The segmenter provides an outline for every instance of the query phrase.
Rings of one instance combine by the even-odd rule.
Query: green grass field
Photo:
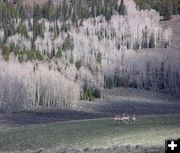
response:
[[[0,131],[0,151],[4,151],[25,150],[29,149],[32,150],[42,148],[52,148],[56,147],[69,148],[79,148],[77,149],[92,148],[109,147],[115,145],[160,145],[164,145],[164,140],[168,138],[175,138],[180,137],[180,116],[175,116],[157,117],[138,117],[136,123],[122,123],[118,125],[114,124],[112,119],[105,119],[93,120],[79,121],[59,123],[44,124],[32,125],[10,128],[2,131]]]

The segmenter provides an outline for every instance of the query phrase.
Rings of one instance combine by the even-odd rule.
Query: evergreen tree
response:
[[[102,56],[100,52],[98,52],[96,59],[97,63],[100,64],[101,64],[102,58]]]
[[[78,71],[80,69],[82,65],[82,61],[81,60],[77,60],[75,64]]]
[[[154,34],[151,34],[149,45],[149,48],[155,48],[155,41]]]
[[[15,9],[19,10],[19,14],[21,18],[21,19],[25,20],[26,16],[26,12],[22,2],[22,0],[18,0],[16,4],[17,8]]]
[[[41,9],[41,8],[38,4],[34,4],[33,13],[33,18],[37,20],[40,20],[42,16]]]
[[[78,21],[76,13],[76,9],[74,7],[74,10],[72,18],[72,23],[76,25]]]
[[[64,50],[62,51],[71,50],[74,48],[73,37],[71,37],[68,33],[68,35],[65,40],[64,40],[62,48]]]
[[[173,14],[177,14],[178,13],[178,9],[177,11],[178,7],[178,3],[177,0],[172,0],[173,10]]]
[[[105,17],[108,22],[111,18],[112,14],[112,10],[110,4],[111,3],[107,3],[107,6],[105,6]]]
[[[163,5],[163,12],[164,20],[170,20],[172,16],[173,12],[173,5],[171,0],[164,0]]]
[[[126,7],[124,3],[124,0],[121,0],[121,4],[120,4],[118,12],[119,12],[119,15],[124,15],[122,16],[127,15],[127,11]]]
[[[98,0],[96,6],[96,14],[97,16],[101,15],[101,13],[102,3],[103,2]]]
[[[94,17],[92,18],[96,17],[95,6],[95,4],[93,0],[92,2],[91,11],[90,15],[91,13],[91,17]]]
[[[66,0],[63,0],[62,5],[62,10],[61,8],[62,14],[62,18],[61,16],[62,20],[62,21],[66,21],[68,18],[67,13],[68,15],[68,4],[67,6]]]
[[[55,56],[57,57],[55,58],[61,58],[62,56],[61,48],[59,47],[57,52]]]
[[[148,44],[147,39],[148,36],[147,27],[145,27],[145,31],[142,31],[143,38],[142,43],[142,48],[148,48]]]
[[[47,7],[48,6],[44,5],[43,4],[41,12],[42,18],[46,18],[46,20],[48,16]]]
[[[55,20],[54,19],[54,9],[55,9],[52,1],[50,0],[48,0],[47,5],[47,17],[49,21]]]
[[[22,35],[20,36],[23,36],[27,38],[28,39],[29,38],[28,31],[25,25],[23,25],[22,21],[17,28],[17,30],[16,31]]]

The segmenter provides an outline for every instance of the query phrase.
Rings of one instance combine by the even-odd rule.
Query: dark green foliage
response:
[[[104,15],[108,21],[109,19],[110,21],[113,10],[115,11],[117,7],[117,0],[113,0],[109,1],[105,0],[104,1],[98,0],[89,1],[85,0],[81,0],[77,1],[74,1],[72,5],[74,11],[72,11],[72,8],[70,8],[69,12],[75,12],[71,14],[71,20],[73,20],[73,23],[77,22],[78,19],[85,19],[91,17],[93,18],[98,16],[100,15]]]
[[[65,21],[69,19],[70,15],[68,12],[68,5],[66,0],[63,0],[63,3],[58,7],[61,8],[60,16],[57,17],[59,18],[63,21]],[[73,8],[72,6],[71,9]]]
[[[130,82],[128,86],[131,88],[136,88],[137,90],[138,86],[138,85],[136,81],[135,80],[132,82]]]
[[[105,9],[105,17],[108,22],[111,18],[112,14],[112,10],[111,6],[108,5]]]
[[[16,9],[17,8],[13,5],[11,5],[7,3],[0,2],[0,7],[1,5],[0,10],[0,12],[1,18],[0,18],[2,22],[6,23],[8,23],[6,22],[11,20],[9,19],[16,18],[20,17],[20,10]]]
[[[5,44],[0,45],[2,46],[2,55],[4,59],[8,61],[9,59],[9,55],[13,52],[17,57],[18,55],[18,58],[20,62],[24,60],[22,59],[31,60],[31,61],[34,60],[42,61],[43,59],[42,55],[37,51],[32,50],[28,51],[30,50],[23,50],[21,49],[17,46],[13,44],[12,44],[9,46]]]
[[[37,3],[35,6],[34,4],[33,13],[33,19],[38,20],[40,20],[42,16],[41,12],[41,8]]]
[[[92,17],[94,18],[101,15],[105,16],[106,20],[110,20],[112,15],[117,13],[119,10],[121,15],[125,15],[126,13],[125,5],[122,5],[118,6],[118,0],[110,0],[112,1],[104,0],[95,0],[91,1],[87,0],[82,0],[72,1],[72,4],[70,4],[65,0],[61,3],[56,6],[53,4],[51,0],[49,0],[45,3],[41,5],[35,4],[34,2],[33,8],[32,10],[23,5],[22,1],[18,0],[17,4],[15,5],[9,3],[1,2],[0,3],[0,29],[1,27],[6,28],[4,27],[8,28],[7,33],[8,36],[11,33],[13,33],[11,28],[9,27],[13,27],[12,19],[16,19],[20,17],[23,21],[28,18],[33,17],[33,24],[34,28],[32,29],[36,29],[39,26],[38,21],[42,18],[48,19],[50,21],[54,21],[59,19],[64,25],[67,20],[71,20],[74,25],[75,26],[79,26],[83,25],[83,20]],[[39,29],[34,33],[34,41],[38,34],[42,37],[42,33],[37,31],[42,31]],[[68,27],[66,26],[61,29],[62,30],[66,32],[68,31]],[[56,34],[58,33],[59,29],[55,28],[56,30]],[[77,22],[80,21],[81,19],[81,22]]]
[[[113,87],[113,82],[111,77],[104,76],[104,87],[110,89]]]
[[[66,38],[63,43],[62,49],[64,50],[62,51],[71,50],[74,48],[73,38],[68,34]]]
[[[101,64],[102,58],[102,56],[100,52],[98,52],[96,59],[97,63],[100,64]]]
[[[20,22],[19,26],[18,26],[16,31],[18,31],[16,32],[22,34],[20,35],[26,37],[28,39],[29,38],[28,31],[26,27],[26,26],[21,23]]]
[[[33,22],[33,41],[35,41],[38,36],[39,36],[43,38],[44,36],[44,31],[43,24],[38,22],[38,20],[34,19]]]
[[[116,86],[114,87],[127,87],[128,85],[128,81],[125,77],[115,76],[114,81],[115,81],[114,85]]]
[[[21,0],[18,0],[17,4],[15,5],[5,2],[0,1],[0,28],[3,28],[5,33],[4,38],[4,40],[2,41],[6,42],[8,36],[15,34],[15,30],[14,25],[15,21],[17,21],[17,18],[21,18],[23,20],[25,19],[26,15],[25,9],[23,5],[22,4]],[[13,19],[15,20],[12,20]]]
[[[15,18],[21,17],[24,20],[30,18],[28,17],[32,15],[35,20],[39,20],[40,18],[44,18],[50,20],[48,21],[53,21],[59,19],[64,22],[68,20],[70,20],[75,24],[73,25],[79,26],[78,24],[78,20],[83,19],[81,20],[86,19],[90,17],[96,17],[100,15],[101,15],[105,16],[106,20],[110,20],[112,15],[117,12],[121,15],[125,15],[127,14],[127,10],[125,5],[124,4],[124,0],[121,0],[121,3],[118,7],[118,0],[110,0],[112,1],[106,0],[95,0],[91,1],[87,0],[82,0],[72,1],[71,5],[65,0],[61,3],[56,6],[53,4],[51,0],[49,0],[45,3],[42,5],[34,4],[33,6],[33,10],[32,14],[30,13],[29,9],[24,6],[21,0],[18,0],[17,4],[13,5],[8,3],[0,2],[1,6],[0,11],[0,20],[3,20],[4,23],[8,23],[4,21],[10,21],[10,19]],[[176,0],[135,0],[140,9],[148,9],[153,8],[160,12],[160,14],[167,18],[164,19],[169,19],[169,16],[171,16],[171,12],[175,14],[178,12],[179,5]]]
[[[136,2],[138,7],[141,9],[145,10],[146,9],[150,9],[151,7],[151,6],[148,2],[150,1],[140,0],[135,0],[135,2]]]
[[[19,15],[22,20],[26,20],[24,19],[28,16],[27,15],[26,9],[27,9],[23,4],[22,0],[17,0],[16,6],[16,10],[19,11]]]
[[[80,69],[82,65],[82,61],[78,60],[76,62],[76,67],[78,71]]]
[[[173,12],[173,7],[172,0],[164,0],[162,11],[162,15],[164,16],[164,20],[170,20],[172,16]]]
[[[60,31],[59,27],[57,23],[55,23],[54,28],[54,39],[58,37],[60,33]]]
[[[62,53],[60,48],[58,48],[58,50],[55,56],[57,57],[55,58],[61,58],[62,57]]]
[[[4,60],[8,61],[9,59],[9,55],[10,55],[12,51],[11,48],[4,44],[1,45],[2,49],[2,55],[4,59]]]
[[[93,101],[94,99],[93,92],[93,88],[92,87],[88,87],[84,93],[83,98],[82,96],[82,100],[84,100]]]
[[[101,93],[99,89],[97,88],[95,88],[90,85],[88,85],[90,84],[86,82],[88,81],[85,81],[82,93],[81,99],[84,100],[92,101],[96,98],[101,98]]]
[[[58,6],[56,9],[55,7],[51,0],[47,0],[49,1],[47,2],[41,6],[37,5],[39,4],[34,5],[33,18],[38,19],[44,18],[50,20],[48,21],[52,21],[56,19],[57,14],[56,14],[59,9]]]
[[[24,50],[20,49],[16,46],[14,50],[15,55],[18,56],[19,61],[21,62],[30,60],[31,61],[35,60],[42,61],[43,59],[42,55],[37,51],[31,50]]]
[[[138,7],[141,9],[148,9],[152,8],[157,10],[160,14],[160,15],[164,17],[164,20],[170,20],[173,14],[177,14],[178,10],[178,5],[177,0],[145,0],[147,1],[143,0],[135,0],[135,3],[136,1]]]
[[[180,14],[180,1],[177,6],[177,13]]]
[[[50,54],[48,53],[49,58],[51,59],[56,55],[55,52],[55,48],[53,46],[51,53]]]
[[[122,16],[127,15],[127,11],[126,7],[124,3],[124,0],[121,0],[121,4],[120,4],[118,12],[119,12],[119,15],[124,15]]]
[[[101,98],[101,93],[99,89],[97,88],[95,88],[93,92],[93,96],[96,98]]]
[[[3,23],[4,31],[4,37],[3,42],[5,43],[6,42],[8,37],[15,34],[15,29],[14,29],[12,24],[10,23],[6,25],[4,24]]]
[[[30,50],[32,51],[24,50],[20,50],[18,56],[20,61],[22,60],[20,59],[26,58],[26,59],[31,61],[35,60],[42,61],[43,59],[42,55],[37,51]]]
[[[173,14],[177,14],[178,12],[178,1],[176,0],[172,0],[173,10]]]
[[[78,26],[78,20],[81,19],[86,19],[90,17],[96,17],[100,15],[104,15],[108,21],[109,19],[110,21],[112,14],[113,16],[113,11],[117,11],[117,8],[118,0],[110,0],[112,1],[105,0],[103,1],[99,0],[95,0],[91,1],[85,0],[72,1],[72,3],[73,4],[69,5],[66,0],[63,0],[63,2],[57,6],[54,6],[51,1],[49,1],[42,6],[41,9],[41,16],[51,21],[59,19],[64,22],[70,19],[75,26]]]
[[[61,28],[61,32],[66,32],[67,34],[68,30],[68,25],[64,23]]]
[[[47,14],[47,18],[50,22],[51,21],[55,18],[55,13],[54,9],[55,11],[53,3],[51,0],[48,0],[47,5],[46,3],[47,7],[47,10],[46,8]]]

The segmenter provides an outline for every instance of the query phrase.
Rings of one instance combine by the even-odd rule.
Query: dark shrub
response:
[[[93,92],[93,96],[96,98],[101,98],[101,93],[99,89],[97,88],[95,88]]]

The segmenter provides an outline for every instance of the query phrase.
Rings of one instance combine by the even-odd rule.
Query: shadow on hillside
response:
[[[75,120],[92,119],[106,117],[112,117],[116,115],[125,113],[130,115],[134,114],[139,115],[147,115],[174,114],[180,114],[180,105],[176,103],[167,103],[169,104],[163,103],[151,103],[129,102],[105,102],[100,104],[95,103],[91,102],[93,103],[84,104],[86,105],[82,106],[82,111],[77,111],[63,110],[52,112],[54,111],[46,112],[24,112],[14,113],[10,114],[0,113],[0,124],[17,125],[37,124],[46,123],[59,122]],[[86,111],[86,108],[93,110],[93,112],[91,113]]]
[[[171,103],[167,104],[159,103],[160,104],[152,103],[141,103],[135,102],[137,103],[131,102],[126,102],[122,103],[118,102],[108,102],[110,103],[105,103],[105,104],[100,106],[94,107],[93,108],[95,111],[105,115],[106,116],[113,116],[119,114],[125,113],[128,114],[145,115],[153,115],[158,114],[156,115],[165,114],[179,114],[180,112],[180,105],[178,104],[173,104],[175,103],[169,104]],[[91,107],[90,105],[89,107]]]
[[[2,124],[15,125],[19,125],[36,124],[46,123],[59,122],[74,120],[89,119],[104,117],[101,115],[95,114],[83,112],[78,111],[74,111],[62,110],[60,111],[52,112],[22,112],[9,114],[1,113],[0,116],[0,123]]]

